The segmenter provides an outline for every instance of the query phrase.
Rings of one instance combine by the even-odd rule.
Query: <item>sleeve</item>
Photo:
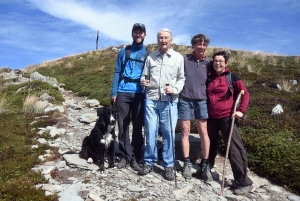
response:
[[[118,88],[120,75],[122,68],[122,62],[125,49],[126,48],[122,48],[119,52],[117,58],[115,66],[115,69],[114,76],[112,84],[111,97],[113,97],[117,96],[117,92]]]
[[[234,96],[237,97],[237,95],[242,91],[240,90],[244,90],[244,95],[241,96],[241,102],[237,110],[238,111],[242,112],[244,114],[246,111],[250,100],[250,96],[248,91],[246,87],[240,78],[234,73],[232,73],[232,82],[234,89]]]
[[[174,94],[179,94],[183,88],[185,83],[184,66],[184,57],[180,54],[179,53],[179,58],[177,74],[177,80],[175,85]]]

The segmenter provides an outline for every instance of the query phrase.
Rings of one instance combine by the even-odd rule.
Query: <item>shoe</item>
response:
[[[141,175],[146,175],[151,172],[153,171],[153,166],[147,165],[148,164],[144,164],[142,168],[139,169],[138,174]]]
[[[139,171],[140,167],[141,168],[135,159],[132,159],[130,164],[131,168],[135,171]]]
[[[174,179],[174,174],[173,167],[166,167],[165,170],[165,176],[164,174],[165,179],[169,181],[173,181]]]
[[[122,158],[118,164],[117,163],[117,168],[120,169],[121,169],[127,166],[128,163],[127,162],[126,158]]]
[[[251,185],[247,185],[249,186],[241,186],[238,188],[234,190],[234,193],[237,195],[247,195],[253,188],[253,186]]]
[[[230,187],[232,189],[237,189],[238,187],[238,185],[236,181],[232,179],[226,179],[225,181],[225,185]]]
[[[213,178],[211,173],[211,169],[209,163],[202,163],[201,161],[200,167],[199,171],[198,169],[196,173],[197,177],[201,178],[202,179],[206,182],[214,181],[213,180]]]
[[[184,162],[183,170],[182,175],[184,178],[190,180],[192,176],[191,172],[192,164],[189,162]]]

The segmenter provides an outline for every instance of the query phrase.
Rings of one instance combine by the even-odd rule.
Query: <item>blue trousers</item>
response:
[[[163,143],[163,149],[162,156],[164,161],[162,165],[164,167],[169,167],[174,166],[173,149],[174,140],[175,136],[175,129],[178,118],[177,103],[173,102],[171,106],[171,118],[169,112],[170,107],[167,101],[162,101],[158,100],[158,101],[146,99],[146,111],[145,128],[146,144],[144,152],[144,162],[148,165],[152,166],[156,163],[158,158],[156,142],[158,131],[159,125],[162,133]],[[172,132],[171,134],[170,120],[172,120]]]

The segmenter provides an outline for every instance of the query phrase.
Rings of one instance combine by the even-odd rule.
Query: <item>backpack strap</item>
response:
[[[121,69],[118,83],[120,83],[124,76],[123,75],[125,68],[126,64],[130,57],[130,53],[131,45],[129,45],[125,47],[125,59],[123,64],[122,62]]]
[[[127,45],[125,48],[125,59],[123,65],[122,63],[119,79],[119,84],[123,78],[124,80],[124,75],[123,75],[126,65],[128,61],[128,60],[133,61],[139,62],[140,63],[144,63],[144,65],[147,57],[148,56],[149,56],[151,52],[147,47],[146,50],[146,55],[144,61],[143,61],[136,59],[130,58],[131,49],[131,45]]]
[[[226,79],[229,84],[229,88],[233,90],[234,90],[234,88],[232,82],[232,73],[230,72],[229,71],[226,75]]]

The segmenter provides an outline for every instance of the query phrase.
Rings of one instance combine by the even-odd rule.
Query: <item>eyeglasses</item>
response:
[[[225,61],[223,60],[215,60],[212,62],[217,63],[225,63]]]

